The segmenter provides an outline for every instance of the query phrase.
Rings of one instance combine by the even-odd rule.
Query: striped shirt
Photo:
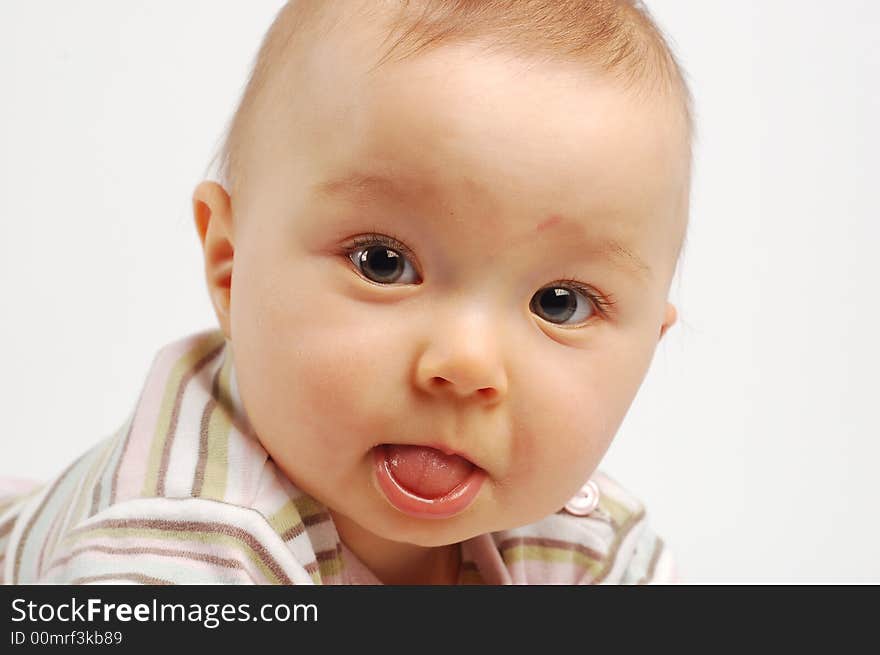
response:
[[[301,491],[278,469],[259,442],[243,410],[227,342],[221,332],[212,329],[166,345],[156,355],[132,413],[118,431],[95,446],[48,483],[23,492],[0,489],[0,584],[107,584],[382,584],[340,540],[327,508]],[[460,584],[628,584],[676,582],[674,563],[669,551],[648,526],[643,505],[607,475],[597,472],[593,477],[601,492],[600,505],[585,518],[561,511],[524,527],[480,535],[461,543]]]

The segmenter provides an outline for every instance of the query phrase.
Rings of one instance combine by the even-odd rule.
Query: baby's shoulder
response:
[[[595,471],[590,479],[597,485],[599,492],[598,507],[588,516],[607,522],[617,531],[623,530],[628,525],[639,520],[644,516],[646,511],[644,503],[636,495],[610,475],[602,471]]]
[[[29,583],[140,582],[144,583],[225,584],[312,584],[316,579],[318,567],[307,524],[316,522],[318,509],[301,494],[297,495],[267,461],[249,477],[250,492],[195,496],[147,493],[122,493],[125,477],[109,479],[119,485],[101,484],[104,445],[83,456],[57,478],[17,504],[0,516],[4,525],[8,525],[8,539],[0,540],[0,556],[5,555],[7,565],[0,580]]]
[[[496,545],[515,582],[521,584],[622,584],[659,581],[658,574],[666,575],[672,560],[662,540],[654,534],[648,523],[645,506],[642,501],[610,475],[597,470],[591,479],[599,489],[598,506],[587,515],[579,515],[563,509],[532,524],[492,534]]]
[[[295,551],[277,532],[271,521],[252,508],[204,498],[154,498],[133,499],[112,505],[65,531],[63,535],[37,564],[33,576],[37,581],[60,584],[116,582],[158,584],[313,584],[313,577]]]

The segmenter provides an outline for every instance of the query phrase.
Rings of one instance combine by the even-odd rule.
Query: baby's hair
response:
[[[230,122],[221,147],[209,168],[219,164],[216,177],[232,194],[238,188],[240,152],[249,114],[281,54],[314,38],[320,38],[331,14],[340,12],[339,7],[364,13],[366,20],[381,14],[389,24],[388,40],[398,37],[373,68],[378,68],[398,51],[396,62],[454,42],[479,42],[496,51],[546,59],[578,62],[621,83],[625,89],[639,95],[668,95],[677,100],[690,149],[694,138],[693,101],[685,74],[659,28],[642,2],[635,0],[378,0],[340,3],[317,0],[290,0],[279,12],[263,40],[241,100]]]

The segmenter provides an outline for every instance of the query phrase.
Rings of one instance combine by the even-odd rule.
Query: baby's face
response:
[[[243,187],[234,198],[234,258],[228,330],[242,399],[255,430],[276,463],[296,485],[331,508],[335,517],[386,539],[430,546],[457,542],[477,534],[522,525],[559,510],[593,472],[608,447],[643,380],[662,332],[676,319],[666,299],[687,210],[688,163],[683,134],[671,108],[659,101],[633,101],[604,81],[574,68],[482,54],[473,46],[450,46],[367,74],[366,46],[323,42],[295,82],[277,84],[246,150]],[[449,516],[429,518],[401,511],[378,481],[375,454],[383,444],[431,445],[462,454],[486,474],[477,494]]]

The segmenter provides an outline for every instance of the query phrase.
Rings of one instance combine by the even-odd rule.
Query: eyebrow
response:
[[[420,182],[412,181],[401,177],[367,172],[355,171],[338,177],[319,182],[313,185],[313,189],[318,195],[330,197],[341,196],[353,201],[362,201],[376,197],[382,197],[393,200],[404,200],[427,190],[434,190],[433,186]]]
[[[417,197],[425,197],[436,192],[436,188],[431,184],[419,181],[414,181],[401,177],[361,171],[353,171],[341,176],[316,183],[312,188],[317,195],[330,198],[335,197],[342,197],[352,202],[361,203],[382,199],[400,202]],[[616,239],[608,238],[590,244],[583,249],[591,255],[604,258],[613,266],[619,270],[633,274],[644,281],[653,278],[653,271],[637,254]],[[541,232],[563,224],[569,225],[573,222],[554,213],[551,218],[537,225],[537,231]]]
[[[601,243],[593,252],[605,258],[613,265],[617,268],[626,272],[630,272],[644,280],[653,279],[653,271],[647,264],[630,249],[612,238]]]

